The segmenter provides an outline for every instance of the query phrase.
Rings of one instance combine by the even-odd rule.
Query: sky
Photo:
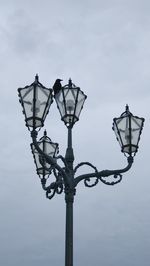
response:
[[[51,200],[46,199],[36,172],[34,163],[30,149],[31,138],[30,133],[25,126],[22,110],[18,100],[17,88],[32,84],[38,72],[40,82],[45,86],[51,88],[57,78],[63,79],[63,85],[67,84],[69,78],[88,96],[81,114],[80,119],[73,128],[73,143],[75,158],[75,164],[84,161],[92,162],[99,170],[124,168],[127,164],[126,158],[123,154],[112,130],[112,122],[114,117],[119,117],[125,109],[127,103],[133,114],[146,119],[139,145],[139,150],[134,159],[134,163],[130,171],[124,174],[122,182],[115,186],[110,187],[99,182],[97,186],[92,188],[86,188],[83,183],[78,184],[74,205],[74,265],[79,266],[103,265],[108,266],[149,266],[150,256],[149,250],[150,242],[150,216],[149,212],[150,198],[149,161],[150,103],[150,77],[149,73],[150,51],[150,2],[146,0],[79,0],[74,1],[62,0],[35,0],[11,0],[0,0],[0,116],[1,131],[0,192],[0,265],[7,266],[46,266],[50,265],[57,266],[64,265],[65,221],[65,207],[64,194],[57,195]],[[59,143],[60,154],[64,156],[67,142],[67,129],[61,120],[55,102],[51,107],[44,126],[40,131],[38,137],[42,137],[44,128],[52,140]],[[84,170],[87,174],[91,169],[85,167]]]

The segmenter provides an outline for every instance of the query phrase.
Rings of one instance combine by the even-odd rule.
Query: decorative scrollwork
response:
[[[56,193],[59,194],[61,194],[63,191],[63,184],[61,182],[56,189]]]
[[[78,169],[79,168],[84,165],[88,165],[89,166],[95,170],[95,172],[98,172],[97,168],[92,164],[88,162],[83,162],[81,163],[80,163],[74,168],[74,172],[75,174]]]
[[[46,198],[51,199],[53,198],[56,192],[55,188],[54,190],[48,189],[47,188],[46,194]]]
[[[122,178],[122,175],[120,174],[116,174],[112,177],[116,180],[115,181],[113,180],[110,181],[105,179],[105,178],[101,176],[96,178],[93,182],[94,183],[90,184],[88,183],[91,182],[91,178],[90,177],[85,179],[84,178],[84,183],[86,187],[93,187],[97,185],[99,181],[99,180],[106,185],[111,185],[109,186],[115,185],[120,182],[121,182]]]
[[[84,179],[84,184],[85,186],[90,188],[96,186],[97,185],[99,181],[97,177],[96,178],[94,181],[93,179],[91,184],[90,181],[91,183],[91,178],[89,177]],[[91,168],[95,170],[95,173],[99,172],[98,171],[96,167],[92,164],[88,162],[81,162],[83,163],[79,163],[74,169],[74,172],[75,174],[78,169],[79,168],[84,165],[90,166]]]
[[[91,178],[96,178],[100,180],[103,183],[107,185],[115,185],[122,181],[122,174],[128,171],[131,167],[133,162],[133,158],[131,156],[129,157],[128,158],[128,164],[125,168],[121,169],[113,170],[109,170],[95,171],[95,173],[93,173],[83,174],[76,177],[74,181],[76,187],[78,183],[83,180],[87,180],[85,182],[85,184],[89,186],[88,182],[89,182]],[[93,185],[97,184],[97,181],[95,181]],[[108,177],[112,177],[113,175],[113,180]],[[77,165],[76,169],[78,167]],[[107,177],[107,181],[106,179]]]
[[[84,184],[85,186],[90,188],[96,186],[98,184],[99,180],[97,177],[94,182],[91,184],[88,183],[91,182],[91,178],[87,178],[84,180]]]
[[[57,182],[53,182],[48,186],[46,186],[46,183],[47,179],[43,177],[41,180],[42,187],[46,192],[46,196],[48,199],[52,199],[54,197],[55,193],[60,194],[63,192],[63,182],[61,180],[55,181]]]
[[[109,181],[105,179],[103,179],[105,178],[101,176],[97,178],[101,181],[101,182],[107,185],[112,185],[110,186],[115,185],[118,183],[122,181],[122,175],[120,174],[116,174],[112,177],[116,180],[115,181],[113,180],[114,181]]]
[[[58,182],[55,182],[53,185],[53,189],[51,185],[47,188],[46,192],[46,196],[48,199],[52,199],[54,197],[55,193],[60,194],[63,192],[63,184]]]

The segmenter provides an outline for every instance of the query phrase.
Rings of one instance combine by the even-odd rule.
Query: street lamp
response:
[[[36,75],[35,80],[30,86],[18,89],[20,101],[24,112],[26,125],[31,132],[32,142],[31,147],[36,167],[37,173],[41,180],[42,187],[46,192],[46,197],[51,200],[55,194],[65,193],[66,211],[66,226],[65,249],[65,266],[73,266],[73,204],[77,186],[79,182],[83,180],[86,187],[93,187],[100,181],[107,185],[114,185],[118,183],[122,180],[122,173],[126,172],[132,167],[133,159],[138,150],[138,145],[143,127],[144,123],[144,118],[140,118],[132,115],[127,105],[125,112],[118,118],[114,118],[113,123],[113,129],[120,144],[121,150],[127,158],[128,165],[123,169],[111,170],[106,170],[98,171],[95,166],[88,162],[82,162],[74,167],[74,154],[72,144],[72,129],[74,125],[78,120],[85,101],[87,97],[80,89],[81,88],[75,86],[70,79],[67,85],[63,86],[59,83],[59,88],[53,92],[53,90],[45,88],[39,81],[38,75]],[[58,144],[52,142],[45,131],[43,136],[38,142],[37,140],[38,130],[44,125],[44,121],[51,105],[53,101],[54,98],[60,113],[61,119],[65,124],[68,130],[68,142],[65,156],[58,155]],[[92,172],[86,174],[78,175],[77,174],[78,169],[84,165],[86,165],[92,168]],[[48,181],[50,175],[54,175],[55,181],[53,182]],[[60,159],[63,164],[63,168],[58,162]],[[112,176],[111,180],[106,179],[108,176]],[[61,80],[57,80],[58,84]]]

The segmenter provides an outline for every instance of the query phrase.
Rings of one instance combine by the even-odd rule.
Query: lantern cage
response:
[[[32,152],[34,159],[34,160],[36,167],[37,175],[38,173],[39,177],[45,177],[45,176],[50,174],[51,172],[51,165],[45,161],[47,160],[43,158],[36,149],[33,143],[32,142],[31,147]],[[42,138],[37,142],[39,147],[43,152],[49,156],[50,156],[55,160],[57,155],[59,151],[58,145],[57,143],[53,143],[49,137],[47,135],[46,131],[44,131],[44,134]]]
[[[73,126],[79,119],[80,114],[84,104],[85,100],[87,97],[80,89],[80,88],[75,86],[72,82],[70,78],[68,84],[61,88],[61,90],[57,93],[55,95],[55,100],[61,116],[61,120],[64,122],[67,127],[73,127]]]
[[[30,85],[23,88],[19,88],[18,91],[19,96],[19,100],[22,106],[23,110],[23,114],[25,115],[25,119],[26,125],[30,131],[30,128],[34,129],[38,128],[40,129],[44,124],[45,119],[49,111],[49,109],[53,101],[52,94],[52,89],[49,89],[43,86],[39,81],[38,75],[35,76],[35,81]]]
[[[134,115],[129,111],[129,108],[127,104],[125,112],[121,114],[122,115],[118,118],[114,118],[113,121],[113,129],[116,135],[116,137],[121,147],[121,151],[126,155],[131,156],[135,156],[135,155],[138,150],[138,145],[142,131],[144,123],[144,118],[140,118],[136,116],[132,116]]]

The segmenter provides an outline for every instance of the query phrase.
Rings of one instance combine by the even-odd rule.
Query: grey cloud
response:
[[[7,28],[6,30],[7,40],[12,49],[13,48],[16,53],[19,53],[20,56],[25,54],[29,54],[30,56],[34,55],[34,53],[38,52],[38,49],[42,42],[42,35],[40,30],[32,19],[32,18],[25,10],[21,9],[20,9],[10,16],[8,21],[7,22]]]

